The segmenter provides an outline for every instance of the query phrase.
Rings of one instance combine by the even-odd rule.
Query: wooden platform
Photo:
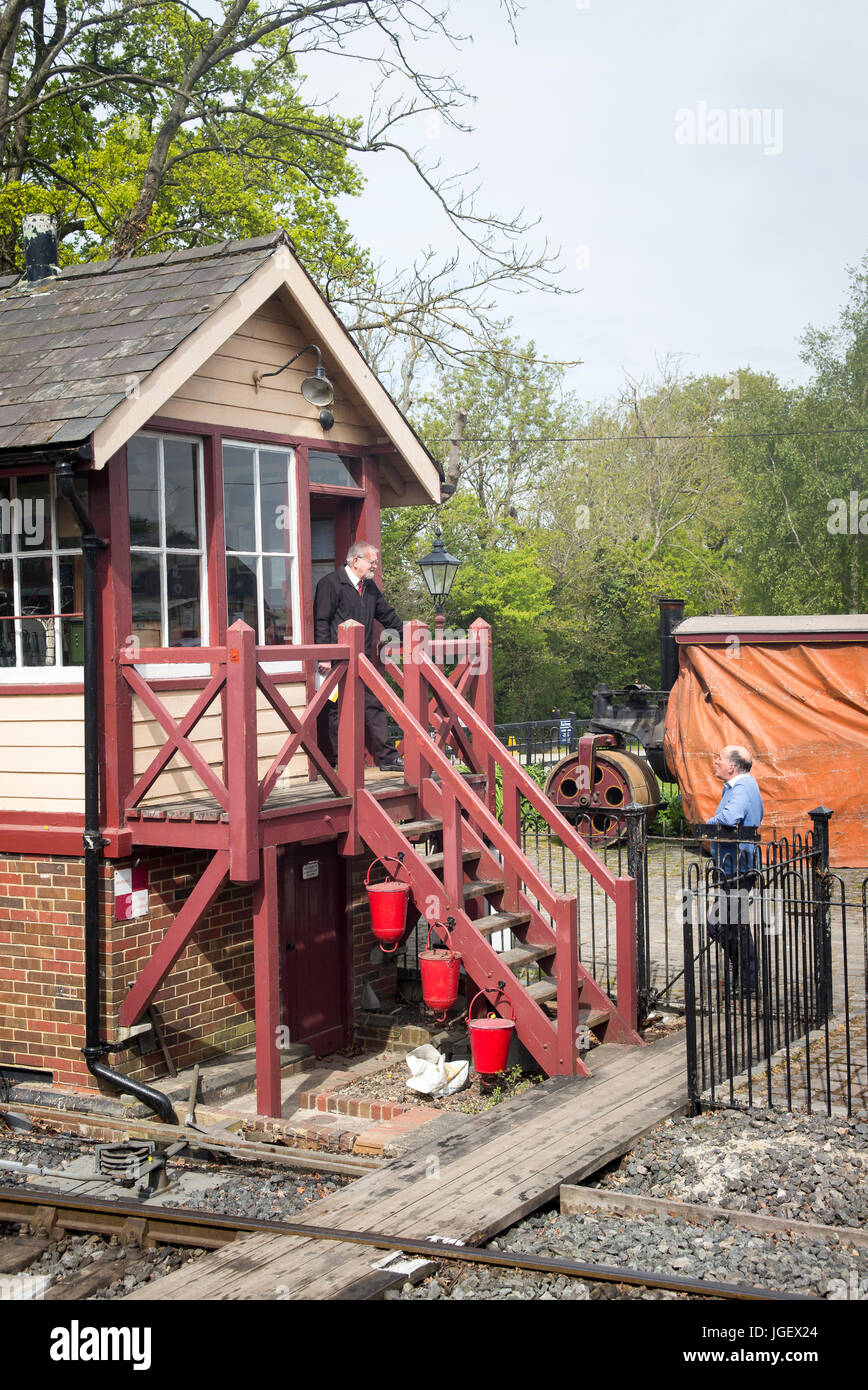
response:
[[[460,1116],[427,1145],[421,1132],[419,1149],[299,1214],[298,1221],[338,1229],[422,1238],[443,1236],[472,1244],[481,1243],[557,1196],[561,1184],[581,1181],[632,1147],[636,1140],[687,1104],[684,1036],[683,1032],[647,1048],[603,1045],[590,1055],[592,1078],[556,1077],[462,1125]],[[352,1243],[275,1235],[250,1235],[127,1296],[133,1300],[314,1300],[371,1298],[404,1281],[405,1273],[373,1268],[386,1255]]]

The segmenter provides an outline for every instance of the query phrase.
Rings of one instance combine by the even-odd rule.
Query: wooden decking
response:
[[[603,1045],[591,1054],[592,1078],[557,1077],[469,1122],[459,1115],[426,1145],[421,1131],[419,1149],[325,1200],[305,1209],[298,1221],[337,1229],[421,1238],[442,1236],[477,1245],[557,1196],[561,1184],[579,1182],[625,1152],[660,1121],[683,1109],[687,1101],[684,1035],[680,1034],[647,1048]],[[383,1256],[370,1248],[340,1241],[253,1234],[128,1296],[131,1300],[318,1300],[371,1298],[404,1281],[404,1273],[373,1268]]]

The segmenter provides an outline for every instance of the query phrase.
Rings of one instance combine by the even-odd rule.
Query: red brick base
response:
[[[80,858],[0,855],[0,1064],[50,1072],[56,1084],[99,1089],[84,1063],[84,867]],[[249,885],[228,885],[213,904],[154,998],[154,1006],[170,1056],[178,1069],[239,1049],[254,1040],[254,994],[252,935],[252,893]],[[145,850],[133,860],[104,862],[101,879],[102,1038],[118,1040],[118,1008],[208,863],[209,854],[182,850]],[[395,999],[397,967],[379,948],[372,931],[364,879],[371,857],[366,855],[353,860],[350,875],[350,1003],[353,1025],[363,1024],[363,987],[368,982],[383,1005]],[[148,868],[148,914],[132,921],[114,921],[114,872],[135,863]],[[146,1082],[166,1075],[166,1064],[159,1049],[143,1056],[134,1048],[106,1058],[112,1069]]]

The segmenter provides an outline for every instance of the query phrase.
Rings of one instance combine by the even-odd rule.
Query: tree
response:
[[[813,370],[813,377],[803,389],[784,388],[772,378],[750,378],[728,423],[725,442],[732,472],[743,499],[738,516],[739,570],[744,605],[753,613],[827,613],[863,611],[868,595],[868,494],[865,490],[865,439],[868,432],[868,256],[851,273],[850,291],[835,327],[825,330],[808,328],[802,338],[802,358]]]
[[[293,234],[312,274],[382,371],[392,367],[402,376],[406,406],[410,383],[423,363],[484,351],[495,333],[495,298],[499,287],[534,284],[556,289],[548,247],[535,251],[525,243],[529,226],[521,214],[505,217],[480,211],[475,193],[424,160],[403,136],[420,118],[434,116],[461,130],[461,111],[470,97],[448,73],[429,73],[414,56],[425,40],[435,36],[459,43],[444,11],[421,0],[222,0],[209,14],[182,0],[29,0],[7,0],[0,21],[0,268],[13,271],[22,264],[17,224],[25,211],[53,211],[57,214],[66,259],[137,253],[266,231],[281,222]],[[396,153],[423,182],[458,239],[459,249],[439,258],[425,249],[410,271],[391,276],[372,264],[335,212],[334,198],[361,188],[358,158]],[[366,117],[347,117],[302,100],[304,57],[315,52],[332,60],[337,73],[342,59],[369,64],[381,80]],[[517,11],[515,0],[500,0],[511,24]]]

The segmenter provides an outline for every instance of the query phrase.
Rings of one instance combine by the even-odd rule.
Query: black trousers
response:
[[[395,747],[388,741],[386,709],[366,687],[365,692],[365,725],[366,743],[374,759],[378,763],[395,756]],[[338,740],[338,702],[330,702],[328,708],[328,729],[331,746],[331,761],[336,763]]]
[[[755,989],[757,977],[755,948],[750,926],[749,892],[759,881],[759,876],[753,871],[734,877],[715,868],[712,880],[713,888],[712,901],[707,920],[707,928],[710,939],[721,944],[729,965],[733,982],[751,990]]]

